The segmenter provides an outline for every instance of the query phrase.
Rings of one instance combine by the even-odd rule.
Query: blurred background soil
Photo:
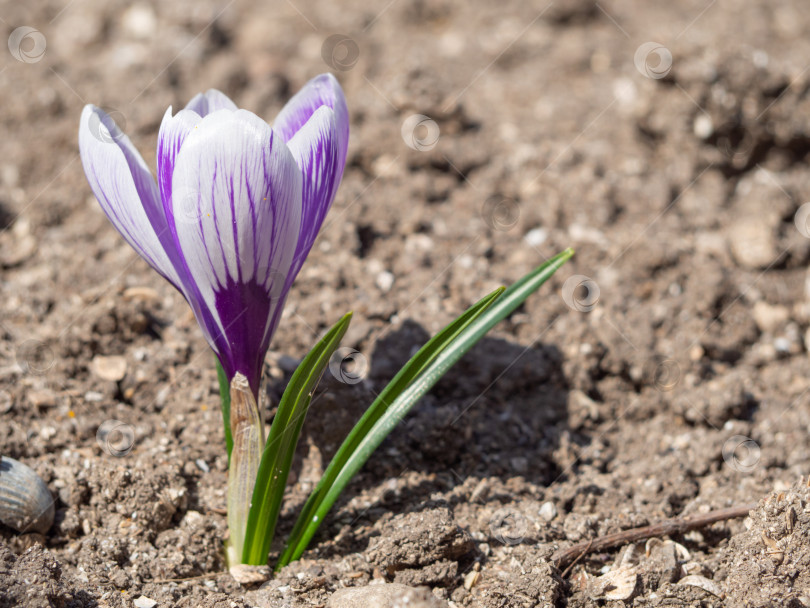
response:
[[[6,2],[0,8],[2,31],[15,42],[0,57],[0,452],[34,467],[56,497],[56,523],[43,537],[0,527],[0,606],[152,606],[190,606],[299,608],[326,605],[335,590],[381,580],[425,587],[455,607],[810,605],[806,477],[810,463],[810,282],[810,206],[810,96],[810,15],[803,3],[786,1],[444,1],[130,2],[93,0]],[[347,93],[352,129],[346,176],[318,241],[292,292],[267,360],[264,394],[268,421],[296,362],[323,331],[351,308],[356,319],[344,343],[369,363],[363,382],[346,384],[327,374],[310,411],[280,527],[281,538],[347,430],[415,348],[487,291],[516,279],[569,245],[576,257],[474,350],[419,404],[352,483],[301,560],[260,588],[242,589],[226,573],[221,553],[227,473],[213,359],[184,300],[133,252],[105,219],[85,180],[76,147],[80,110],[86,102],[106,108],[154,168],[156,134],[164,111],[213,86],[269,121],[306,80],[326,70],[336,74]],[[564,573],[548,560],[558,547],[667,518],[760,501],[753,515],[653,543],[588,555]],[[118,420],[132,441],[117,448],[97,439],[97,430]]]

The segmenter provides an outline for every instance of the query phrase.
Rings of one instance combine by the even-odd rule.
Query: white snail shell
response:
[[[43,481],[32,469],[15,459],[0,455],[0,522],[20,532],[38,532],[44,535],[52,525],[54,518],[54,501],[52,495]]]

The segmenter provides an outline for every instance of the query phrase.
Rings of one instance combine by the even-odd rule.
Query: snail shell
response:
[[[20,532],[38,532],[44,535],[52,525],[54,518],[54,500],[46,485],[38,475],[30,468],[17,460],[0,455],[0,522]]]

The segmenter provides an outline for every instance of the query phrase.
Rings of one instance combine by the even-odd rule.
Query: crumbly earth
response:
[[[568,0],[314,2],[41,0],[3,3],[0,18],[6,37],[23,25],[41,31],[0,56],[0,452],[36,469],[56,500],[56,522],[43,537],[0,528],[0,606],[129,607],[143,595],[162,606],[298,608],[324,606],[337,589],[382,581],[428,587],[437,598],[459,607],[810,605],[806,476],[810,470],[810,276],[810,176],[806,163],[810,145],[810,14],[800,2],[749,0],[655,2]],[[308,492],[355,420],[416,347],[485,293],[517,278],[568,245],[578,253],[555,277],[466,356],[406,418],[351,484],[302,558],[260,588],[241,588],[224,570],[226,462],[212,357],[183,299],[115,234],[90,193],[77,154],[77,124],[84,103],[106,107],[154,167],[156,135],[164,111],[213,86],[269,121],[307,79],[326,70],[337,74],[347,95],[353,129],[345,178],[317,243],[293,290],[267,360],[263,397],[268,423],[297,358],[347,309],[356,313],[345,343],[369,365],[363,382],[345,383],[326,373],[306,423],[278,533],[283,540]],[[554,550],[573,543],[668,518],[761,501],[748,520],[732,520],[668,539],[591,554],[563,572],[549,561]]]

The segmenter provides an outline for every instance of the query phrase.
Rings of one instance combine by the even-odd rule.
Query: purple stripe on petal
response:
[[[334,198],[342,175],[342,168],[339,164],[339,144],[337,138],[334,112],[326,106],[321,106],[287,143],[290,150],[304,176],[302,199],[302,222],[290,279],[293,280],[300,270],[313,245]]]
[[[127,136],[123,134],[108,115],[95,106],[86,105],[82,113],[79,132],[79,148],[83,166],[89,183],[103,210],[114,226],[130,245],[156,270],[182,292],[183,281],[182,262],[169,229],[157,186],[147,166]]]
[[[252,113],[242,110],[234,112],[220,110],[205,117],[187,136],[176,158],[172,183],[172,202],[179,246],[197,292],[190,302],[211,346],[217,353],[230,378],[238,371],[246,375],[256,394],[262,362],[272,334],[276,310],[282,306],[287,292],[287,281],[300,229],[302,175],[287,146],[273,138],[273,132],[267,124]],[[183,200],[193,200],[194,220],[180,227],[179,193],[183,193]]]
[[[176,156],[189,132],[200,122],[202,116],[191,110],[182,110],[173,117],[171,106],[164,115],[158,135],[157,152],[157,167],[158,183],[164,211],[170,229],[174,230],[174,216],[172,201],[172,178]],[[180,208],[185,211],[187,201],[183,201]],[[187,202],[191,206],[194,202]]]
[[[338,165],[341,172],[345,165],[349,135],[349,117],[345,97],[338,81],[332,74],[326,73],[318,76],[309,81],[296,95],[291,98],[281,111],[275,121],[273,128],[286,142],[290,141],[320,107],[325,106],[334,111],[335,116],[336,132],[338,140]]]

